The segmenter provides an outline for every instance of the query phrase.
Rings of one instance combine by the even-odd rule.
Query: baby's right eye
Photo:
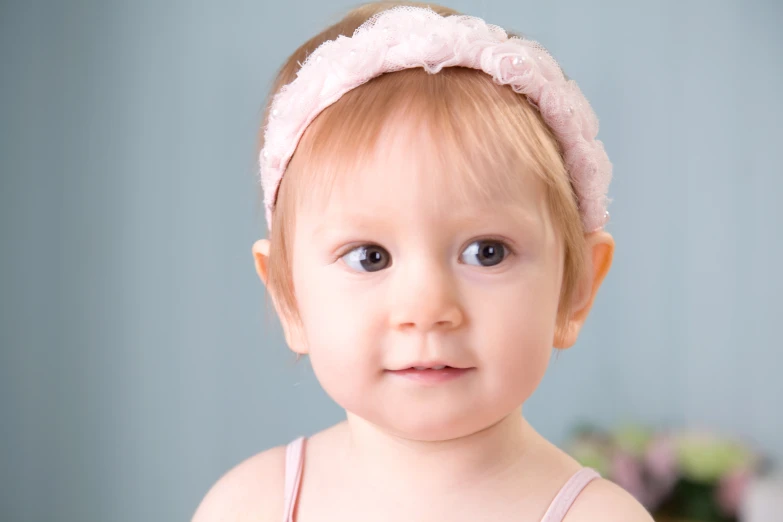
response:
[[[381,270],[385,268],[389,265],[391,258],[389,253],[383,248],[377,245],[362,245],[346,253],[342,258],[347,265],[356,271],[373,272]]]

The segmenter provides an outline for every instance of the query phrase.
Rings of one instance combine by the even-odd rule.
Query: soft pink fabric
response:
[[[305,441],[305,437],[299,437],[287,445],[286,458],[284,501],[285,510],[284,513],[284,521],[289,522],[293,522],[293,517],[301,481],[303,466],[303,456]]]
[[[573,475],[569,480],[561,489],[550,505],[541,522],[562,522],[566,514],[582,490],[593,480],[600,477],[597,471],[590,468],[582,468]]]
[[[305,437],[299,437],[288,444],[286,456],[285,485],[285,515],[284,522],[294,522],[294,512],[302,475],[304,457]],[[582,468],[571,477],[561,489],[551,503],[541,522],[561,522],[581,491],[593,480],[600,477],[599,473],[590,468]]]
[[[612,166],[601,141],[596,139],[599,126],[597,116],[576,83],[565,76],[557,62],[542,45],[532,40],[508,36],[503,29],[472,16],[441,16],[428,8],[398,6],[375,15],[357,29],[351,37],[342,36],[323,43],[309,55],[292,81],[274,95],[264,133],[264,147],[259,156],[260,178],[263,190],[267,222],[271,231],[272,213],[281,179],[303,133],[320,112],[351,90],[382,74],[420,66],[433,75],[445,67],[459,66],[480,70],[492,76],[496,83],[511,86],[515,92],[525,95],[557,137],[564,153],[564,160],[576,193],[585,232],[601,229],[607,221],[608,188],[612,175]]]

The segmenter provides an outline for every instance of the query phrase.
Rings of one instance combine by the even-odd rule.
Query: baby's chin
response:
[[[463,421],[455,421],[440,423],[434,422],[422,423],[420,419],[416,419],[417,422],[407,424],[396,422],[386,427],[387,430],[397,436],[409,440],[424,442],[435,442],[453,440],[470,436],[481,431],[494,424],[497,420],[493,422],[479,423],[474,419],[469,419],[469,422]]]
[[[414,405],[406,405],[397,403],[396,407],[375,408],[365,405],[345,409],[352,414],[394,436],[413,441],[432,442],[452,440],[467,437],[493,426],[509,415],[509,411],[499,408],[490,408],[464,404],[449,408],[434,408],[424,411]]]

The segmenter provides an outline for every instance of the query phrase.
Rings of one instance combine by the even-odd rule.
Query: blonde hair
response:
[[[495,84],[490,76],[480,71],[452,66],[432,75],[419,68],[384,74],[349,92],[319,114],[303,135],[279,187],[270,234],[270,254],[267,286],[284,319],[301,326],[292,277],[292,248],[296,211],[306,197],[316,197],[331,189],[338,174],[367,156],[374,148],[383,129],[402,113],[415,115],[428,123],[433,136],[438,136],[440,161],[454,167],[440,171],[449,175],[449,183],[458,184],[465,196],[488,198],[497,193],[514,194],[523,176],[528,172],[544,182],[549,212],[564,245],[564,267],[557,321],[559,332],[565,325],[576,286],[585,269],[585,238],[574,191],[564,164],[561,149],[550,129],[524,95],[515,93],[510,87]],[[373,15],[397,5],[427,6],[442,16],[461,14],[447,7],[411,2],[373,2],[352,10],[341,20],[307,41],[290,56],[277,75],[269,100],[283,86],[294,80],[301,62],[322,43],[342,35],[351,36],[358,27]],[[480,176],[486,172],[494,172],[493,176]],[[262,133],[259,149],[263,147]]]

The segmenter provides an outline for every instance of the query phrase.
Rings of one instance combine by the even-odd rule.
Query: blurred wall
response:
[[[249,247],[265,233],[255,174],[255,138],[265,97],[276,68],[298,44],[353,5],[347,1],[55,1],[0,2],[0,517],[3,521],[186,520],[218,476],[248,455],[338,422],[343,414],[319,388],[306,362],[294,365],[253,268]],[[783,459],[783,355],[779,331],[783,278],[780,273],[783,177],[779,160],[783,106],[778,92],[783,81],[783,38],[778,30],[783,8],[776,1],[534,2],[462,0],[448,5],[523,33],[547,46],[586,93],[602,121],[600,134],[614,164],[610,231],[618,241],[614,265],[578,346],[559,356],[525,411],[535,427],[559,443],[576,421],[587,420],[610,426],[626,420],[678,426],[700,426],[745,438]]]

